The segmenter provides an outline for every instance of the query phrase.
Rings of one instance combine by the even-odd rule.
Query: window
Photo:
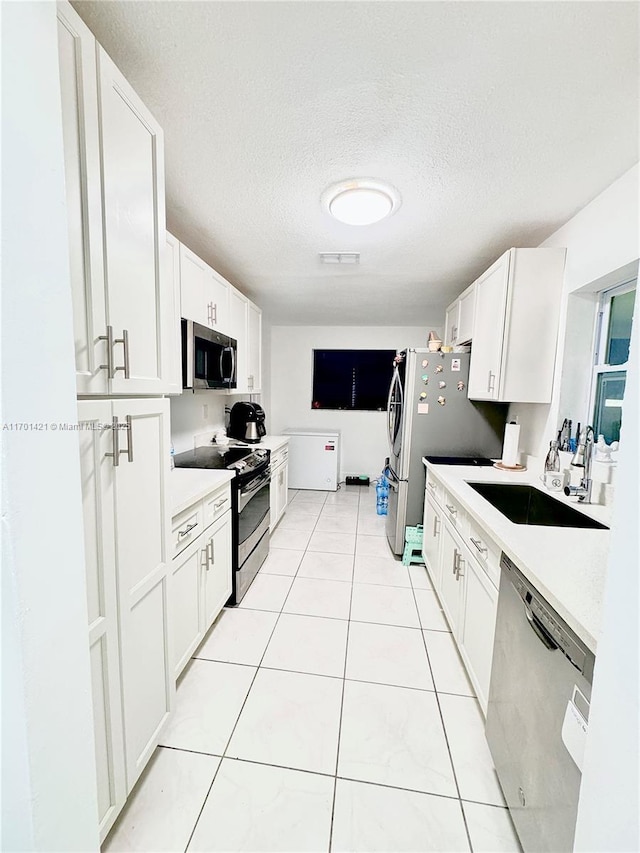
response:
[[[313,350],[313,378],[312,409],[367,410],[382,411],[386,410],[388,394],[393,372],[393,361],[396,355],[396,350]]]
[[[590,409],[593,413],[594,436],[602,434],[607,443],[619,440],[622,415],[622,406],[626,381],[627,367],[636,292],[636,279],[602,293],[599,308],[596,347]]]

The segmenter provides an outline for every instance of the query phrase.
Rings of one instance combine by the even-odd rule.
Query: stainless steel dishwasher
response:
[[[570,853],[573,847],[581,774],[582,754],[586,739],[591,686],[595,657],[503,552],[492,670],[486,724],[486,734],[500,783],[523,849],[527,853],[547,851]]]

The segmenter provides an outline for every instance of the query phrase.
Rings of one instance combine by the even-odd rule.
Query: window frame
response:
[[[598,382],[601,375],[609,373],[624,373],[626,378],[628,367],[628,360],[621,364],[610,365],[604,359],[606,355],[609,336],[611,305],[613,298],[632,291],[637,291],[637,275],[623,282],[600,292],[598,302],[595,341],[588,409],[590,420],[595,426]]]

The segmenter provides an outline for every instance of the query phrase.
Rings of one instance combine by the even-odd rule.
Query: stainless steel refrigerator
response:
[[[400,555],[404,550],[405,527],[422,523],[424,499],[425,473],[422,457],[428,455],[500,458],[507,412],[506,404],[470,401],[467,397],[470,354],[431,352],[426,349],[407,349],[397,354],[388,398],[387,423],[389,442],[389,501],[386,531],[391,550]]]

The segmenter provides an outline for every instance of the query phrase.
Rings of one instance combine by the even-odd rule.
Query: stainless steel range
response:
[[[268,449],[235,444],[202,446],[175,456],[175,467],[225,469],[235,472],[232,482],[233,524],[232,546],[233,550],[233,589],[228,604],[235,605],[240,602],[267,556],[269,551],[270,485],[270,453]]]

